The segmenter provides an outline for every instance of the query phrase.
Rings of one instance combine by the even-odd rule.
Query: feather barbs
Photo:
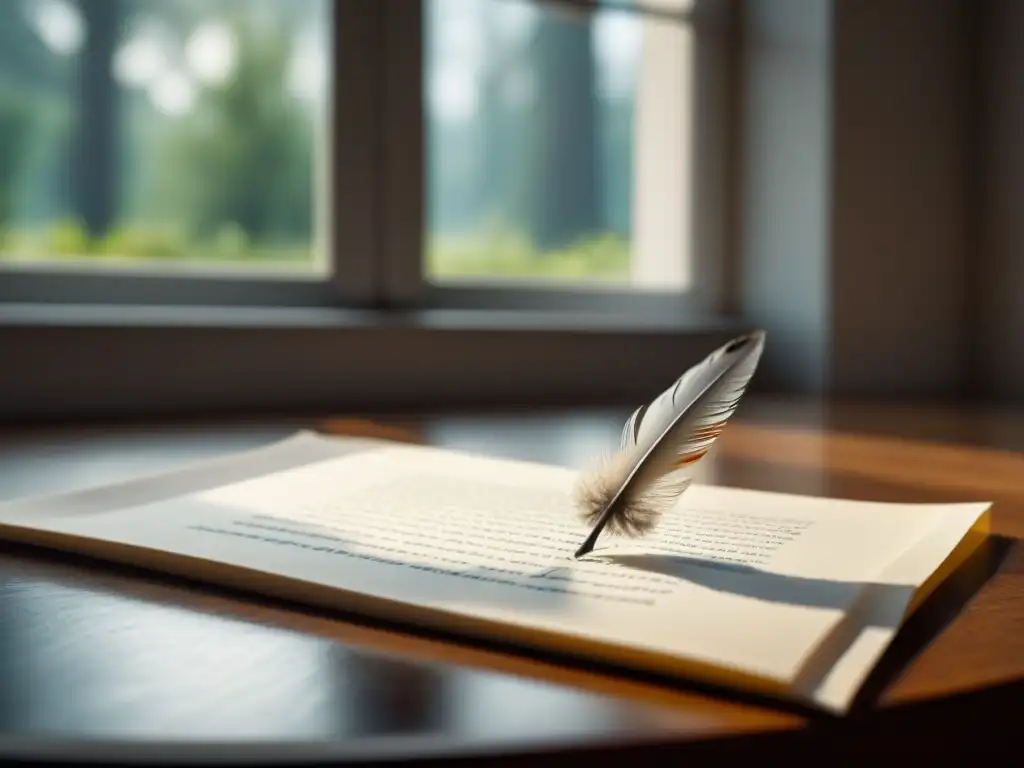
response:
[[[589,525],[596,525],[605,509],[614,502],[616,496],[626,479],[630,468],[627,455],[618,453],[604,458],[588,472],[582,475],[574,490],[576,507],[580,510],[582,520]],[[690,482],[690,478],[681,478],[682,486],[673,488],[671,483],[661,493],[655,492],[633,498],[629,503],[623,505],[619,513],[610,519],[607,526],[610,532],[631,537],[642,536],[654,529],[661,515],[662,495],[678,496]]]
[[[708,453],[736,410],[756,369],[764,344],[764,332],[757,332],[736,339],[721,347],[684,373],[674,384],[652,401],[636,409],[627,420],[621,434],[619,451],[580,474],[574,491],[575,503],[583,521],[595,527],[576,554],[577,558],[591,549],[603,528],[630,536],[644,535],[653,529],[664,512],[673,506],[692,481],[692,467]]]

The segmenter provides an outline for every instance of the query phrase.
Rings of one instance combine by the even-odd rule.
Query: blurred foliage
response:
[[[6,85],[15,84],[35,91],[60,95],[65,85],[69,61],[54,55],[26,23],[26,12],[31,4],[22,0],[0,0],[0,82]]]
[[[17,193],[26,168],[33,128],[33,110],[31,100],[12,88],[0,88],[0,239],[13,221],[16,210]]]
[[[254,0],[123,0],[135,21],[160,18],[180,46],[200,21],[227,21],[236,37],[233,75],[223,84],[200,87],[193,109],[183,117],[170,117],[155,109],[146,91],[124,89],[119,223],[95,238],[86,231],[66,197],[71,116],[88,119],[69,96],[71,61],[46,51],[5,1],[0,0],[0,234],[8,230],[0,251],[3,260],[78,259],[267,264],[310,264],[313,251],[315,111],[290,93],[288,75],[298,29],[309,23],[309,4],[262,0],[257,14]],[[588,28],[550,17],[529,46],[500,51],[495,37],[479,117],[460,126],[434,125],[428,136],[429,217],[424,268],[431,278],[530,279],[628,281],[632,106],[628,101],[597,103]],[[540,78],[536,102],[527,109],[504,98],[514,80],[531,67]],[[32,144],[39,146],[39,164],[33,159]],[[5,80],[21,85],[20,92],[5,86]]]
[[[227,222],[249,239],[311,237],[313,202],[313,127],[311,119],[288,91],[286,79],[292,51],[291,39],[272,27],[255,23],[240,14],[230,20],[236,37],[237,57],[234,74],[222,85],[204,88],[193,112],[170,135],[165,157],[172,204],[179,206],[194,236],[208,238],[217,235]]]
[[[136,225],[121,225],[97,241],[90,244],[93,252],[108,256],[130,256],[138,258],[158,259],[179,258],[188,252],[188,240],[181,231],[173,227],[163,226],[144,227]]]
[[[630,252],[628,240],[611,234],[583,238],[559,249],[543,250],[535,248],[527,238],[513,232],[493,232],[487,235],[462,237],[446,236],[432,238],[427,249],[427,273],[438,279],[463,278],[553,278],[620,282],[630,277]]]
[[[241,229],[227,226],[205,241],[191,241],[183,232],[164,226],[122,226],[100,239],[90,238],[86,228],[73,219],[65,219],[40,230],[20,229],[12,230],[0,258],[10,261],[36,261],[47,258],[64,259],[90,258],[192,261],[206,264],[247,262],[252,265],[309,262],[311,245],[305,241],[274,245],[250,241]],[[583,239],[569,246],[551,251],[541,251],[533,247],[526,238],[511,232],[495,232],[485,235],[432,237],[427,250],[427,268],[430,275],[440,279],[463,278],[553,278],[617,282],[629,278],[629,242],[616,234]]]
[[[57,256],[75,256],[79,254],[86,255],[95,251],[88,232],[84,225],[74,219],[66,219],[55,222],[43,239],[48,251]]]
[[[533,241],[546,249],[558,250],[601,228],[600,191],[603,187],[598,153],[599,107],[596,95],[596,70],[592,46],[592,22],[555,11],[540,14],[539,27],[528,56],[534,62],[537,100],[530,114],[528,148],[525,157],[527,199],[523,224],[527,227]]]

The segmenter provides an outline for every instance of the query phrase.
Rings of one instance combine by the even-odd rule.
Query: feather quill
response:
[[[694,465],[707,453],[736,410],[758,365],[765,342],[765,332],[757,331],[734,339],[685,372],[673,385],[651,402],[636,409],[623,426],[619,450],[579,476],[574,493],[576,506],[584,522],[593,526],[590,534],[574,555],[578,558],[591,551],[603,530],[630,536],[642,536],[653,529],[664,512],[671,508],[691,483]]]

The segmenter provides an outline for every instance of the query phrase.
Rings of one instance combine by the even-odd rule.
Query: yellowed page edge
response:
[[[822,708],[840,714],[848,711],[864,683],[906,620],[941,583],[955,572],[986,539],[990,528],[991,510],[988,504],[974,505],[976,518],[966,526],[939,525],[923,538],[919,544],[909,550],[882,575],[883,580],[895,584],[920,575],[908,573],[924,551],[937,545],[946,548],[950,537],[959,536],[958,543],[914,592],[908,594],[906,600],[891,599],[866,605],[855,637],[816,690],[796,692]],[[967,511],[965,505],[958,505],[962,511]]]

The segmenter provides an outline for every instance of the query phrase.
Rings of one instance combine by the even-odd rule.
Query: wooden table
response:
[[[701,469],[703,482],[797,493],[894,501],[993,500],[996,538],[953,582],[941,590],[906,627],[869,682],[857,712],[841,720],[822,719],[650,680],[628,680],[599,669],[573,668],[495,648],[474,648],[437,637],[241,596],[162,577],[21,547],[0,547],[0,752],[123,749],[135,762],[173,749],[181,759],[196,755],[196,742],[239,744],[222,758],[448,758],[486,754],[530,758],[588,751],[590,764],[655,757],[672,761],[707,752],[756,757],[806,751],[849,755],[858,750],[946,751],[961,746],[1003,748],[1019,734],[1024,702],[1024,551],[1014,543],[1024,528],[1024,416],[997,410],[758,399],[751,396]],[[501,456],[525,458],[577,467],[617,441],[627,408],[403,417],[344,417],[8,430],[0,433],[0,500],[111,482],[270,442],[301,428],[386,436]]]

